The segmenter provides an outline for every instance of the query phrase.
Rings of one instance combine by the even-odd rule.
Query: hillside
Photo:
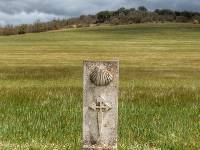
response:
[[[181,11],[166,9],[155,9],[154,11],[150,10],[143,6],[141,6],[136,9],[137,8],[125,8],[123,7],[119,9],[115,10],[111,10],[101,11],[95,14],[85,15],[80,15],[79,17],[64,19],[57,19],[51,20],[47,22],[40,22],[40,20],[38,20],[32,24],[21,24],[16,26],[10,25],[9,24],[3,27],[0,26],[0,35],[11,35],[31,33],[45,32],[55,30],[73,28],[91,27],[96,26],[105,25],[103,24],[112,25],[127,25],[131,24],[152,23],[187,23],[200,24],[200,12],[185,11]]]

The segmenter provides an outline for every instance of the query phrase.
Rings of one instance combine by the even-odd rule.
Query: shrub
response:
[[[188,18],[184,16],[177,16],[176,18],[176,22],[183,23],[188,22]]]

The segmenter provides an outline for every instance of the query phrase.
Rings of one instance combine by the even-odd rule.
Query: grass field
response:
[[[4,37],[0,37],[0,149],[58,149],[77,150],[81,149],[82,131],[82,64],[83,60],[105,60],[120,59],[119,127],[118,131],[119,139],[119,150],[143,149],[200,150],[200,26],[189,24],[142,24],[140,25],[118,26],[112,27],[110,26],[67,30],[44,33],[20,35]]]

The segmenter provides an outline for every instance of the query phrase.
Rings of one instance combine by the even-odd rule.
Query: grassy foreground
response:
[[[101,27],[70,30],[55,32],[32,34],[4,37],[0,37],[0,149],[64,149],[75,150],[81,149],[82,131],[82,61],[90,59],[95,60],[120,59],[119,127],[118,131],[119,139],[119,149],[125,150],[134,149],[138,150],[143,149],[200,150],[200,26],[188,24],[147,24],[145,25],[138,25],[107,27]]]

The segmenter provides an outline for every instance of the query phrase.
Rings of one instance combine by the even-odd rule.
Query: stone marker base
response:
[[[83,148],[83,150],[117,150],[117,145],[113,146],[99,146],[95,145],[97,146],[93,145],[88,146],[90,145],[84,145]]]

